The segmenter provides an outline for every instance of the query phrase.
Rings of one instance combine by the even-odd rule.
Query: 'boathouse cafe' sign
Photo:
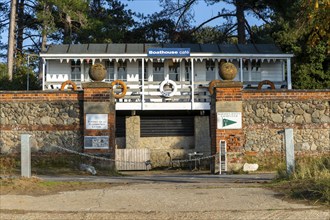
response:
[[[190,55],[190,48],[149,48],[148,51],[148,56],[151,57],[189,57]]]

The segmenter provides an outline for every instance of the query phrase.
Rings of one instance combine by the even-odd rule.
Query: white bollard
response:
[[[21,134],[21,176],[24,177],[30,178],[31,176],[31,155],[30,140],[30,136],[32,135],[26,134]]]
[[[287,173],[290,175],[294,172],[295,168],[294,150],[294,144],[293,133],[293,129],[291,128],[289,129],[285,129],[284,133],[285,135],[285,145],[286,159],[286,163]]]

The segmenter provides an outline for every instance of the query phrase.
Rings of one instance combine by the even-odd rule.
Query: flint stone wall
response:
[[[306,151],[318,153],[330,152],[330,109],[328,100],[317,100],[293,101],[273,100],[269,101],[259,100],[245,100],[243,103],[243,118],[245,138],[244,151],[265,152],[278,152],[283,151],[283,135],[277,133],[281,130],[288,128],[294,128],[294,142],[296,151]]]
[[[80,125],[82,120],[81,103],[72,101],[55,101],[53,102],[30,102],[18,103],[8,102],[0,103],[0,124],[4,126],[14,126],[21,125],[19,126],[40,125]]]
[[[47,152],[61,151],[58,146],[80,151],[83,144],[82,125],[83,127],[82,103],[79,92],[52,92],[33,91],[29,92],[0,92],[0,153],[16,153],[20,152],[20,142],[21,134],[31,134],[31,145],[32,151]]]

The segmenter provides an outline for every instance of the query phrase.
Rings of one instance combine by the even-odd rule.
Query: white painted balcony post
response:
[[[291,74],[291,59],[289,58],[287,58],[287,87],[288,89],[292,89]]]
[[[145,66],[144,61],[146,59],[142,58],[142,73],[141,80],[142,80],[141,84],[142,88],[141,90],[142,94],[141,101],[141,110],[145,109],[144,108],[145,99],[144,88],[145,90],[144,85],[144,76],[145,72],[144,67]]]
[[[240,61],[240,81],[243,82],[243,60],[241,57],[239,61]]]
[[[195,73],[194,68],[194,60],[195,59],[191,58],[191,108],[193,111],[194,107],[194,71]]]
[[[45,84],[46,76],[45,71],[46,67],[45,69],[46,61],[45,59],[42,59],[42,90],[45,90]]]

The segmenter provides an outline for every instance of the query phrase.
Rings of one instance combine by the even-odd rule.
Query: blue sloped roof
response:
[[[72,44],[70,45],[51,45],[45,53],[48,54],[145,54],[149,48],[190,48],[191,53],[205,53],[228,54],[284,54],[276,45],[272,44],[206,44]]]

